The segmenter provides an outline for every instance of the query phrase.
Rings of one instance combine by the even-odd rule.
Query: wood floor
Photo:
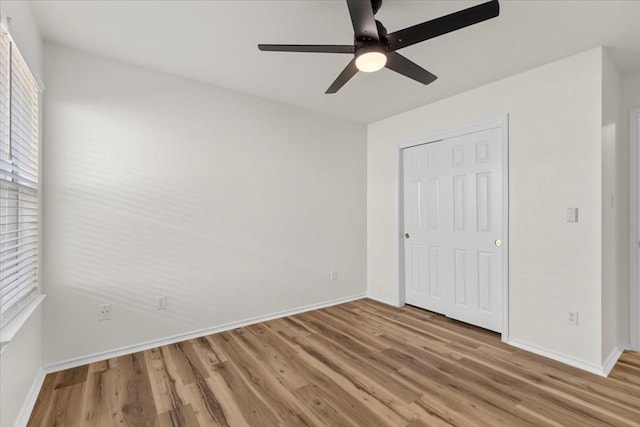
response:
[[[361,300],[158,348],[47,375],[28,426],[306,426],[523,426],[640,426],[640,354],[626,352],[607,379],[504,345],[496,334],[411,307],[392,308],[370,300]]]

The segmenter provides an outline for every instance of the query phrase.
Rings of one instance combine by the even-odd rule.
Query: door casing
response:
[[[640,178],[640,108],[635,108],[630,111],[630,137],[629,141],[630,155],[630,201],[629,206],[630,212],[630,255],[629,262],[630,268],[629,283],[630,299],[629,297],[630,343],[630,349],[640,351],[640,244],[640,186],[639,182]]]
[[[402,150],[406,148],[489,129],[499,127],[502,131],[502,179],[503,183],[502,218],[503,229],[502,233],[503,239],[502,264],[503,268],[502,299],[502,328],[501,339],[506,342],[509,338],[509,267],[508,262],[509,256],[509,237],[508,233],[509,227],[508,221],[509,205],[509,188],[508,137],[509,133],[508,126],[508,114],[503,114],[461,127],[437,133],[428,134],[410,141],[403,142],[398,145],[397,153],[399,166],[398,185],[398,228],[397,233],[399,253],[399,276],[398,299],[400,307],[405,304],[405,286],[404,267],[405,263],[404,244],[404,225],[403,221],[404,215],[403,209],[404,205],[403,194],[403,169]]]

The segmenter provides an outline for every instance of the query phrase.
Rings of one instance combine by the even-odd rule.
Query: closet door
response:
[[[403,177],[405,288],[406,302],[469,323],[499,332],[502,324],[502,208],[503,204],[502,183],[502,128],[493,128],[408,148],[403,150]]]

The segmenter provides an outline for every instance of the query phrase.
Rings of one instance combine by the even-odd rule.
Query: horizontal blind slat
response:
[[[0,232],[0,237],[4,238],[5,236],[16,233],[16,231],[2,231],[4,232]],[[20,230],[18,231],[22,232],[35,230],[37,233],[38,228],[33,226],[28,228],[23,228]]]
[[[37,254],[33,254],[33,255],[29,257],[25,257],[22,261],[23,265],[19,265],[14,267],[0,270],[0,272],[3,276],[2,287],[1,285],[0,289],[2,289],[10,283],[17,277],[21,276],[21,272],[26,269],[37,268]]]
[[[0,178],[0,190],[4,189],[10,191],[15,191],[20,194],[31,194],[37,197],[37,191],[35,188],[23,185],[22,183],[13,182]]]
[[[16,287],[21,287],[26,285],[29,280],[34,280],[37,276],[37,265],[34,264],[32,267],[26,268],[15,274],[11,276],[10,280],[6,282],[6,285],[2,288],[0,288],[0,296],[7,296],[10,292],[15,291]]]
[[[23,238],[7,243],[3,242],[0,246],[0,259],[8,257],[13,256],[21,251],[35,249],[37,252],[38,248],[37,236],[31,236],[30,240]]]
[[[19,209],[23,213],[28,214],[28,212],[37,213],[39,209],[37,204],[34,205],[34,202],[27,201],[23,200],[6,198],[7,199],[0,199],[0,212],[4,213],[6,211],[10,210]]]
[[[37,213],[33,214],[34,213],[28,214],[23,214],[16,212],[18,208],[13,209],[7,208],[7,210],[13,210],[14,212],[4,215],[0,214],[0,218],[6,218],[7,220],[6,224],[21,224],[21,223],[37,221],[38,216]]]
[[[11,154],[4,150],[5,149],[0,150],[0,159],[3,163],[3,167],[9,167],[14,166],[16,163],[25,168],[29,168],[33,169],[37,171],[38,167],[38,161],[36,155],[22,150],[22,147],[13,140],[11,150]]]
[[[30,229],[38,229],[37,226],[38,223],[23,223],[32,226],[29,228],[26,227],[19,230],[12,230],[14,231],[8,230],[4,230],[0,232],[0,237],[8,236],[9,235],[14,234],[18,231],[20,231]]]
[[[37,215],[38,211],[38,207],[28,206],[23,202],[19,200],[13,199],[15,200],[8,200],[2,201],[5,203],[0,202],[0,216],[5,217],[13,216],[18,215]]]
[[[38,253],[38,248],[37,243],[36,245],[29,247],[24,248],[23,250],[12,253],[2,254],[0,257],[0,272],[3,272],[3,278],[9,275],[13,272],[20,269],[20,266],[24,263],[31,262],[31,258],[37,257]]]
[[[12,263],[12,259],[14,263],[18,262],[23,258],[19,258],[27,253],[30,256],[37,255],[38,247],[37,242],[25,242],[18,245],[0,250],[0,269],[2,271],[3,265],[7,265]]]
[[[9,203],[9,201],[18,201],[24,203],[35,204],[37,207],[37,194],[32,194],[22,193],[18,192],[13,189],[5,188],[0,182],[0,201],[4,203]],[[10,183],[8,183],[7,188]]]
[[[31,287],[25,287],[23,291],[10,300],[8,298],[6,301],[0,297],[0,307],[3,307],[0,310],[0,316],[2,316],[8,312],[12,307],[19,306],[24,301],[31,295],[37,291],[37,286]]]
[[[31,294],[37,290],[37,286],[30,284],[36,281],[28,281],[22,286],[12,295],[8,295],[8,296],[4,298],[0,297],[0,303],[3,309],[0,311],[0,315],[5,313],[9,308],[18,304],[27,297]]]
[[[38,183],[18,174],[8,171],[4,170],[0,170],[0,179],[7,180],[12,180],[16,183],[31,188],[36,189]]]
[[[19,270],[15,272],[8,276],[4,287],[0,288],[0,295],[5,295],[18,284],[22,283],[27,277],[33,277],[37,275],[37,263],[33,262],[35,263],[26,264]]]
[[[2,239],[2,245],[8,245],[12,243],[17,242],[23,239],[36,238],[36,240],[38,236],[37,232],[38,228],[31,228],[33,229],[21,230],[14,233],[21,233],[21,236],[12,238],[6,238]]]
[[[12,166],[16,163],[20,164],[24,167],[29,167],[37,171],[38,167],[38,161],[34,154],[28,153],[22,153],[18,144],[12,144],[12,152],[10,156],[7,150],[9,149],[0,148],[0,161],[7,165],[7,167]]]

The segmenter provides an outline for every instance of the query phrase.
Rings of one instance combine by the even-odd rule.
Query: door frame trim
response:
[[[630,252],[629,265],[630,269],[629,273],[629,286],[630,296],[629,301],[630,305],[629,310],[630,330],[629,328],[630,348],[633,350],[640,351],[640,267],[637,262],[640,256],[640,224],[638,218],[640,214],[640,186],[638,182],[640,178],[640,130],[638,124],[640,120],[640,108],[635,108],[630,110],[629,118],[630,124],[629,143],[630,157],[629,194],[630,198],[629,209],[630,240],[629,244]]]
[[[501,339],[505,342],[509,340],[509,215],[509,154],[508,149],[509,127],[509,115],[505,113],[463,126],[440,132],[427,134],[409,141],[398,143],[397,156],[399,174],[398,179],[398,209],[397,214],[399,259],[398,298],[399,306],[405,305],[405,277],[404,273],[405,267],[404,240],[404,217],[403,178],[404,174],[402,149],[439,141],[443,139],[455,137],[493,128],[500,128],[502,132],[502,190],[503,194],[502,213],[502,235],[503,239],[502,263],[503,267],[502,294],[502,326]]]

